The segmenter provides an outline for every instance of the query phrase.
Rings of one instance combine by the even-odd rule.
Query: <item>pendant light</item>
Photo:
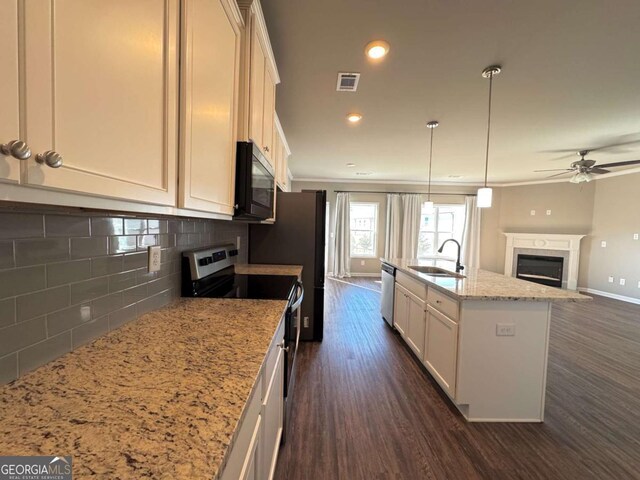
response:
[[[479,189],[477,193],[477,206],[480,208],[487,208],[492,206],[492,189],[487,186],[489,154],[490,136],[491,118],[492,96],[492,89],[493,77],[501,72],[501,66],[497,65],[493,65],[483,69],[482,76],[489,79],[489,98],[488,111],[487,134],[487,139],[485,163],[484,187]]]
[[[427,127],[430,129],[430,142],[429,163],[428,186],[428,196],[427,201],[424,206],[428,214],[434,212],[434,204],[431,200],[431,184],[432,168],[433,146],[433,133],[435,128],[438,127],[439,123],[438,121],[431,121],[427,123]]]

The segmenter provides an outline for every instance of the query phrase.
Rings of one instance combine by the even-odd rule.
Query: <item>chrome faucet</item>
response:
[[[457,246],[456,272],[458,273],[464,269],[464,266],[460,264],[461,250],[461,244],[456,240],[452,238],[451,238],[444,241],[438,250],[438,253],[442,253],[445,245],[449,242],[454,242]]]

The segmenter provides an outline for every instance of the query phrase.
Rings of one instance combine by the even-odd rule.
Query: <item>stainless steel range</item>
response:
[[[296,276],[276,275],[257,275],[237,274],[234,267],[237,262],[238,252],[234,245],[223,245],[182,252],[182,297],[258,299],[272,299],[288,301],[285,319],[284,358],[284,414],[283,443],[285,438],[287,422],[291,406],[290,402],[293,391],[295,357],[299,342],[300,330],[300,316],[298,312],[304,296],[304,287]]]

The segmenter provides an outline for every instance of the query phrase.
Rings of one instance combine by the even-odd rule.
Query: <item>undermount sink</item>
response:
[[[463,275],[446,270],[438,267],[430,266],[409,266],[409,268],[418,272],[426,274],[431,276],[438,277],[461,278],[465,278]]]

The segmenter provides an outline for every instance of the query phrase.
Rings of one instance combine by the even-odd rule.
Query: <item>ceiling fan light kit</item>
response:
[[[502,67],[498,65],[491,65],[483,70],[482,76],[489,79],[489,95],[488,110],[487,133],[487,137],[485,161],[485,169],[484,186],[477,191],[477,208],[488,208],[492,206],[492,189],[487,186],[489,154],[491,119],[492,95],[492,89],[493,77],[501,72]]]
[[[597,165],[595,160],[584,158],[592,151],[588,150],[582,150],[576,153],[582,158],[579,160],[571,163],[570,168],[564,169],[558,169],[536,170],[536,172],[558,171],[562,172],[548,176],[547,178],[551,178],[569,174],[573,174],[569,181],[576,184],[588,182],[594,179],[595,175],[611,173],[607,168],[640,164],[640,160],[623,161]]]

